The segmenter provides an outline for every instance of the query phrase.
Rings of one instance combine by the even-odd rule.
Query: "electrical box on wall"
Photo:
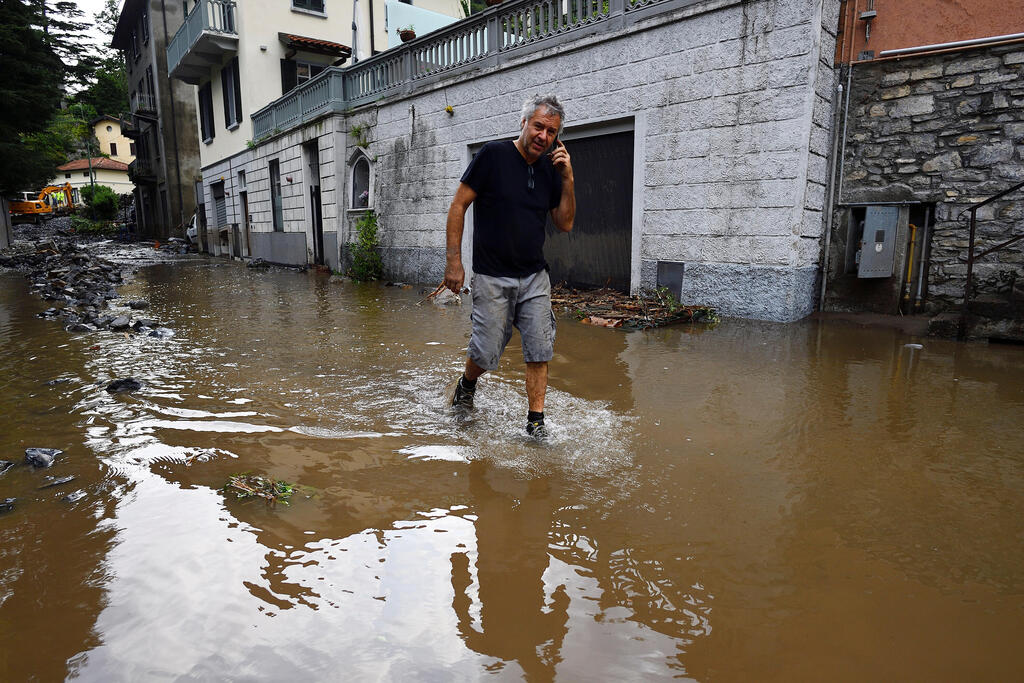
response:
[[[860,243],[858,270],[857,274],[859,278],[884,278],[893,276],[897,228],[899,219],[899,207],[893,206],[866,206],[863,232]]]

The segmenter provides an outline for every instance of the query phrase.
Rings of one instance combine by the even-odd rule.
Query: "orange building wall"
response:
[[[837,62],[857,61],[859,53],[870,50],[878,57],[881,51],[1018,33],[1024,33],[1024,0],[874,0],[874,10],[878,13],[871,23],[870,38],[865,40],[865,21],[858,19],[860,13],[868,9],[870,0],[845,0],[841,13],[840,29],[843,39],[837,49]]]

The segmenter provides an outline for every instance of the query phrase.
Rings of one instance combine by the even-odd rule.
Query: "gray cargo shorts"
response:
[[[550,301],[550,279],[546,269],[522,278],[489,276],[475,273],[472,280],[472,331],[467,356],[481,368],[487,371],[497,369],[500,357],[512,336],[513,326],[520,331],[525,362],[548,362],[553,356],[553,346],[555,338],[555,320]]]

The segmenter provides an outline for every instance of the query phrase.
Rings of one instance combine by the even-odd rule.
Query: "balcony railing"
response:
[[[236,2],[232,0],[199,0],[166,48],[169,75],[196,85],[201,77],[207,75],[210,66],[219,63],[224,52],[237,49],[238,36],[236,26]]]
[[[592,34],[616,32],[648,17],[694,4],[701,0],[511,0],[346,68],[332,67],[252,115],[254,137],[257,141],[330,113],[342,112],[390,95],[411,93],[414,89],[452,75],[479,68],[495,67],[533,51],[552,47]]]
[[[136,184],[143,184],[149,182],[155,182],[156,178],[156,174],[155,167],[147,160],[137,158],[128,165],[128,176],[130,181]]]
[[[134,114],[150,114],[155,115],[157,111],[156,106],[156,99],[154,95],[149,93],[136,92],[131,94],[130,101],[131,112]]]

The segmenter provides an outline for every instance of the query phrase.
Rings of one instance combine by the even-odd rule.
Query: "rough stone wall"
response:
[[[935,203],[934,228],[931,239],[927,308],[934,313],[962,302],[965,281],[968,224],[957,217],[969,206],[1024,180],[1024,45],[1018,44],[855,65],[853,75],[841,203],[906,202]],[[976,294],[1011,293],[1016,280],[1024,280],[1024,241],[975,263]],[[1024,214],[1024,193],[1018,193],[978,210],[977,251],[1006,240],[1020,230]],[[836,216],[830,274],[842,263],[843,216]]]

